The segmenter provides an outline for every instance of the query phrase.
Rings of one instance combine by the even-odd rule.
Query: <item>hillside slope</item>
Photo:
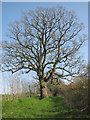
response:
[[[2,109],[3,107],[2,112],[2,117],[5,118],[73,118],[71,117],[76,118],[74,117],[82,118],[80,117],[84,118],[87,118],[87,115],[82,115],[79,111],[75,110],[71,111],[70,110],[66,105],[64,102],[63,98],[61,97],[53,97],[45,98],[41,100],[40,101],[38,97],[34,97],[36,98],[21,98],[9,101],[4,101],[3,99]]]

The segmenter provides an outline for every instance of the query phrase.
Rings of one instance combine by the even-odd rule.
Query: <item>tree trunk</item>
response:
[[[42,81],[40,85],[40,99],[44,99],[42,98],[48,97],[47,88],[46,82]]]

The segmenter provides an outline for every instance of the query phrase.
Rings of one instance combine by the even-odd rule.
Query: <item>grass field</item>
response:
[[[8,100],[3,100],[2,103],[2,118],[77,118],[75,117],[80,118],[88,118],[88,116],[81,113],[77,110],[73,110],[71,111],[64,102],[64,101],[62,97],[53,97],[45,98],[41,100],[39,100],[39,97],[35,97],[33,98],[21,98],[13,100],[7,101]]]

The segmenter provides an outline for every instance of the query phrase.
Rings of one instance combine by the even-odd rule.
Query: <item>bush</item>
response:
[[[49,81],[47,86],[48,88],[54,97],[55,96],[64,96],[64,91],[66,91],[67,87],[67,86],[61,79],[58,83],[54,81],[51,85],[51,83]]]
[[[64,95],[65,99],[66,102],[71,108],[82,109],[88,106],[88,80],[83,76],[79,77],[77,77],[74,84],[76,85],[74,88],[70,87],[69,86],[66,92],[64,90],[65,96]]]
[[[69,108],[70,107],[72,110],[73,108],[81,110],[88,106],[88,83],[87,76],[82,75],[82,76],[77,77],[74,79],[74,83],[72,83],[68,85],[67,85],[62,81],[60,81],[60,84],[56,84],[54,81],[54,84],[52,84],[49,82],[47,86],[48,86],[48,88],[54,97],[55,96],[62,96],[67,104]]]

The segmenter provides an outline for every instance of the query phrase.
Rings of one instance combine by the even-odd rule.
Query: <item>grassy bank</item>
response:
[[[10,101],[4,100],[3,99],[2,110],[2,117],[5,118],[76,118],[74,117],[83,118],[87,118],[87,115],[85,115],[81,113],[77,110],[73,110],[71,111],[64,102],[63,98],[61,97],[53,97],[45,98],[41,100],[39,100],[39,97],[36,97],[32,98],[21,98],[13,100],[8,100]]]

